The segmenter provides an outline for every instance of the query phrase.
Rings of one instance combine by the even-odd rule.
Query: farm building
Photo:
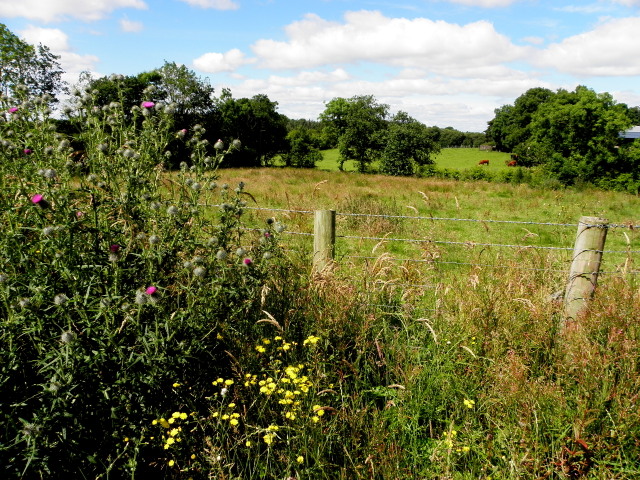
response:
[[[631,139],[636,139],[640,138],[640,126],[636,126],[628,130],[621,132],[619,132],[619,136],[620,138]]]

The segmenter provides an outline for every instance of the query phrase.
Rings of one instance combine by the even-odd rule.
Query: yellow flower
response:
[[[229,386],[234,384],[234,380],[230,379],[224,381],[225,385]]]
[[[194,454],[193,453],[190,457],[192,460],[196,458],[196,455]]]
[[[319,422],[320,418],[318,416],[314,416],[310,419],[315,423]]]
[[[245,443],[246,448],[247,447],[251,447],[252,446],[252,442],[249,440],[248,439]]]
[[[463,403],[467,408],[471,409],[474,407],[475,403],[475,401],[474,400],[464,399]]]
[[[152,421],[152,425],[156,425],[158,422],[159,421],[155,419]]]
[[[169,459],[168,464],[170,467],[174,466],[175,463],[174,460],[170,460]]]
[[[183,412],[181,413],[180,414],[180,418],[183,420],[187,419],[187,414]]]
[[[222,415],[221,419],[223,420],[227,420],[231,417],[227,414],[223,414],[225,415]]]
[[[302,456],[298,456],[296,460],[298,464],[299,463],[303,463],[304,461],[304,457]]]
[[[237,405],[234,403],[229,403],[228,406],[229,408],[233,408]]]
[[[276,434],[270,433],[266,434],[263,437],[264,442],[268,445],[271,445],[273,442],[275,435]]]
[[[260,353],[262,353],[266,352],[266,351],[265,347],[264,347],[260,345],[259,345],[254,348]]]
[[[235,426],[237,426],[239,422],[238,421],[238,420],[234,418],[229,421],[230,425]]]
[[[219,413],[220,412],[213,412],[212,417],[214,418],[218,417]]]
[[[172,418],[180,418],[180,412],[173,412],[172,414]]]
[[[173,424],[175,422],[175,418],[173,417],[169,419],[168,422],[169,424]]]
[[[175,439],[172,437],[168,437],[166,441],[166,445],[171,445],[175,443]]]
[[[129,442],[129,438],[127,437],[125,437],[124,440],[124,442]]]
[[[157,421],[165,428],[169,428],[170,426],[168,421],[163,418],[162,418]]]
[[[218,340],[222,340],[224,337],[219,333],[217,333],[216,337]]]
[[[180,430],[176,428],[174,428],[170,430],[168,434],[173,437],[174,437],[178,434]]]
[[[181,386],[181,384],[176,382],[177,383],[173,383],[173,388],[177,388],[177,387]]]

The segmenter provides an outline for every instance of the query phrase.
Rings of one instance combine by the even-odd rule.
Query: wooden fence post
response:
[[[607,220],[601,218],[584,216],[580,218],[578,228],[571,267],[565,293],[563,327],[568,321],[577,319],[587,306],[587,302],[593,294],[595,290],[607,233]]]
[[[333,262],[335,251],[335,222],[336,214],[335,210],[320,210],[315,211],[314,226],[314,244],[313,265],[314,271],[320,272]]]

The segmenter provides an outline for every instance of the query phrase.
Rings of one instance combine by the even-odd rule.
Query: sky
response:
[[[228,87],[235,98],[264,94],[278,103],[278,111],[292,118],[317,119],[328,101],[336,97],[374,95],[379,102],[389,104],[391,113],[403,111],[425,124],[476,132],[484,131],[496,108],[509,104],[532,87],[573,90],[577,85],[612,94],[615,100],[633,106],[640,105],[640,58],[637,39],[640,31],[640,0],[369,0],[18,0],[0,0],[0,22],[29,43],[46,45],[59,57],[68,82],[77,84],[80,72],[87,71],[98,77],[114,73],[133,75],[162,66],[166,61],[185,65],[219,92]]]

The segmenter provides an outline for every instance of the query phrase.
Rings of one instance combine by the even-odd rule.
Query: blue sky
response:
[[[186,65],[220,91],[227,86],[236,98],[264,94],[279,103],[279,111],[293,118],[317,118],[331,98],[370,94],[391,106],[392,113],[401,109],[428,125],[451,126],[464,131],[483,131],[495,108],[512,102],[529,88],[538,87],[574,89],[576,84],[611,93],[617,101],[640,106],[640,61],[636,39],[640,30],[640,0],[405,0],[400,2],[344,0],[299,1],[279,0],[0,0],[0,22],[30,43],[46,43],[59,56],[69,82],[77,82],[80,71],[90,71],[95,77],[117,73],[132,75],[161,66],[166,60]]]

